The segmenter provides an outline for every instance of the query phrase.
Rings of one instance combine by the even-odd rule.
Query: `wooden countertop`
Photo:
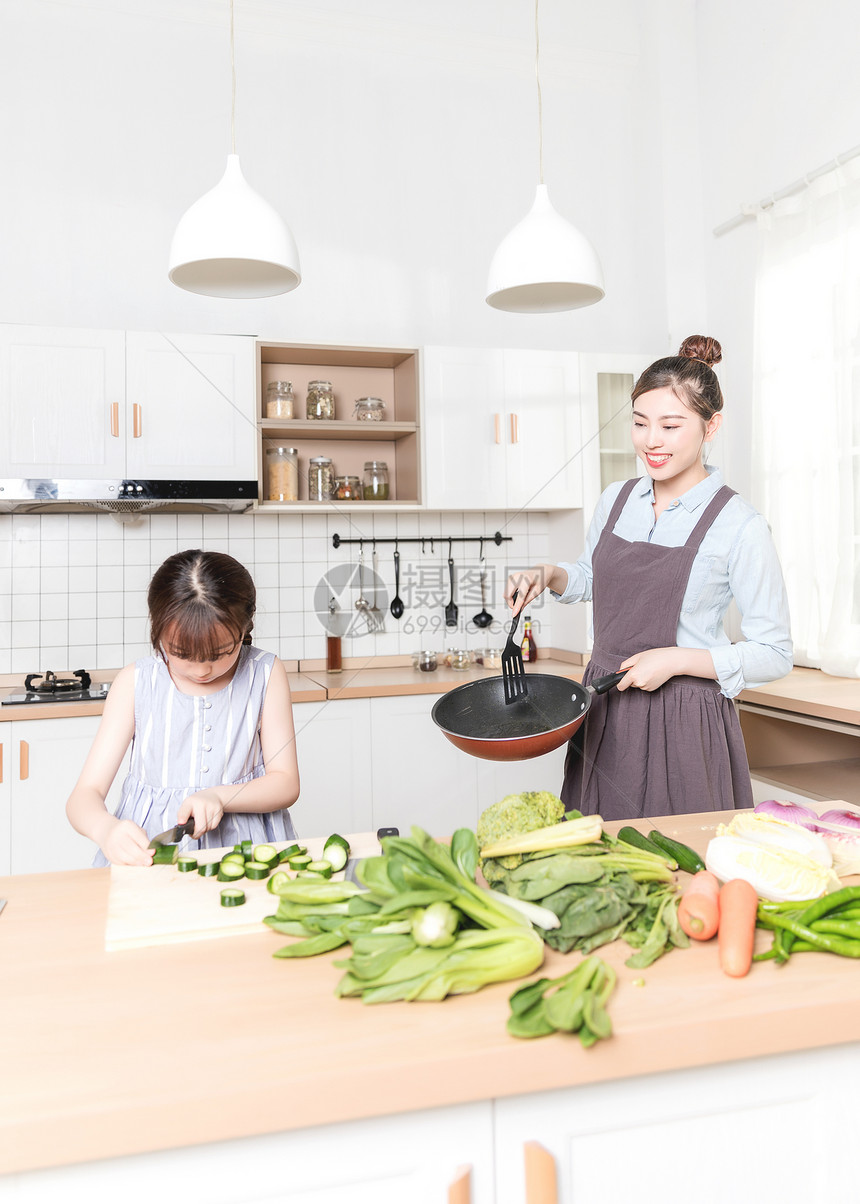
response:
[[[411,665],[391,665],[380,667],[365,664],[356,668],[345,668],[341,674],[331,675],[322,671],[306,670],[307,674],[327,689],[329,699],[386,697],[443,693],[472,681],[499,674],[501,669],[484,670],[480,665],[473,665],[467,670],[455,670],[440,664],[436,670],[428,672],[414,669]],[[584,666],[549,657],[525,666],[527,673],[535,672],[566,676],[580,682]]]
[[[587,1051],[564,1034],[533,1041],[515,1040],[504,1030],[513,984],[499,984],[437,1003],[375,1005],[335,998],[337,953],[297,962],[276,960],[270,954],[288,939],[271,932],[106,954],[104,944],[109,869],[0,878],[0,896],[9,900],[0,918],[3,1018],[0,1034],[0,1172],[13,1172],[556,1088],[851,1041],[860,1039],[860,976],[854,963],[831,955],[799,956],[783,967],[761,962],[741,981],[720,973],[715,941],[672,952],[643,972],[624,967],[628,947],[621,941],[600,951],[620,972],[610,1008],[616,1035]],[[721,814],[677,817],[658,826],[702,850]],[[579,958],[548,951],[542,973],[556,976]]]
[[[739,700],[752,704],[860,726],[860,679],[835,677],[816,669],[795,667],[789,674],[778,680],[756,688],[742,691]]]

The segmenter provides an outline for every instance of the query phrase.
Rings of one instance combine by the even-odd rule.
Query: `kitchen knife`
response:
[[[364,885],[359,882],[356,876],[356,869],[359,862],[365,858],[354,858],[350,857],[347,862],[344,873],[344,878],[360,886]],[[382,827],[377,830],[377,837],[380,841],[385,836],[399,836],[399,829],[395,827]]]
[[[194,820],[193,817],[181,825],[177,825],[154,837],[148,847],[154,849],[163,846],[178,843],[183,837],[192,833],[194,828]]]

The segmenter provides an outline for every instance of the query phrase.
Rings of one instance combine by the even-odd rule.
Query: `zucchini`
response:
[[[171,865],[175,863],[178,854],[179,844],[172,844],[170,845],[162,845],[155,848],[152,861],[152,865]]]
[[[205,877],[216,876],[220,869],[220,864],[219,860],[214,862],[205,863],[198,866],[198,875]]]
[[[292,857],[306,851],[306,849],[302,849],[298,844],[294,843],[279,851],[278,854],[278,858],[279,862],[287,861]]]
[[[233,907],[243,905],[246,900],[245,891],[234,887],[225,889],[220,892],[221,907]]]
[[[350,846],[347,840],[334,832],[326,841],[323,850],[323,858],[330,862],[333,872],[338,872],[346,866],[350,853]]]
[[[279,855],[276,849],[272,846],[268,844],[260,844],[255,847],[254,852],[253,860],[263,864],[270,868],[277,864]]]
[[[680,869],[690,874],[694,874],[705,869],[705,863],[698,853],[688,846],[663,835],[656,830],[652,830],[649,834],[649,839],[663,851],[663,855],[670,857],[676,861]]]
[[[261,880],[267,878],[270,872],[270,867],[265,863],[255,860],[249,860],[244,865],[244,872],[246,877],[250,880]]]
[[[225,882],[233,882],[238,880],[245,876],[245,865],[241,865],[234,861],[227,861],[226,859],[222,861],[217,874],[218,881]]]
[[[192,872],[198,868],[198,863],[196,858],[192,856],[181,856],[177,858],[176,864],[178,872]]]
[[[289,859],[288,864],[291,869],[298,870],[302,870],[306,869],[313,859],[310,855],[306,852],[301,854],[295,855]]]
[[[333,870],[333,865],[329,860],[325,859],[311,860],[305,868],[306,872],[313,872],[326,879],[331,877]]]
[[[624,826],[617,834],[617,838],[625,843],[634,847],[665,859],[667,855],[665,851],[654,843],[647,837],[632,826]]]

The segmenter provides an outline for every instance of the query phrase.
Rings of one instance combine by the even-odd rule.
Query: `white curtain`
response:
[[[756,292],[753,447],[753,501],[770,522],[783,567],[789,595],[796,662],[842,676],[860,677],[860,312],[860,160],[855,159],[813,182],[799,195],[781,200],[759,215],[759,258]]]

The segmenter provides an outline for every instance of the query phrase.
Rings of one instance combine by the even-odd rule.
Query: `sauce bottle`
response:
[[[521,646],[522,657],[524,662],[535,662],[538,658],[530,617],[526,616],[524,619],[524,631]]]

